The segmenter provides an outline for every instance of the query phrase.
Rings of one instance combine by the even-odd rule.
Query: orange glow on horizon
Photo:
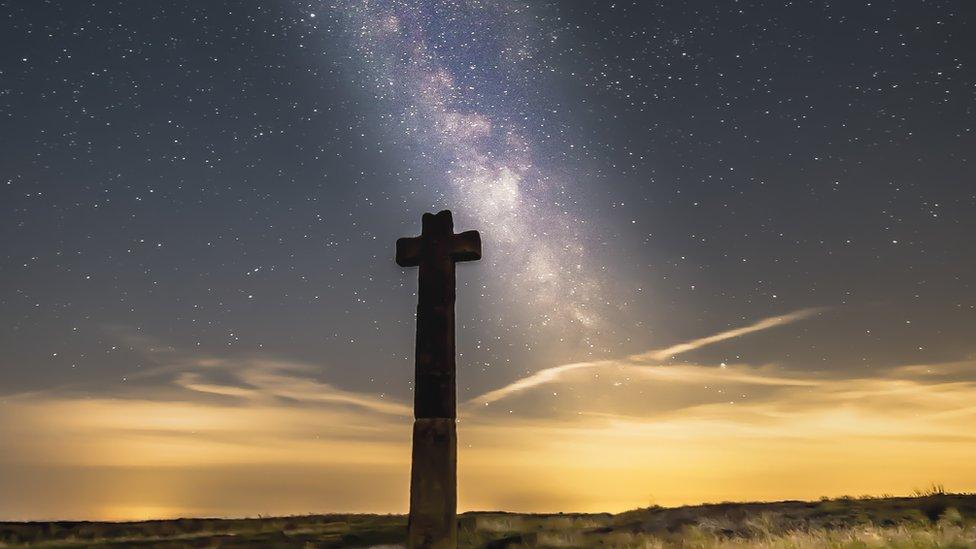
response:
[[[976,441],[970,431],[976,412],[976,385],[952,379],[953,373],[973,367],[966,363],[901,368],[892,377],[873,379],[813,379],[770,367],[649,366],[626,361],[600,363],[597,378],[590,369],[577,369],[488,406],[476,406],[465,412],[460,422],[460,509],[502,509],[512,511],[620,511],[641,506],[741,500],[809,499],[824,496],[901,493],[939,481],[956,490],[976,490]],[[298,370],[285,374],[279,366],[263,365],[277,376],[272,385],[256,385],[254,396],[215,395],[211,386],[197,399],[92,399],[53,395],[8,398],[2,405],[0,436],[19,443],[0,459],[7,483],[26,498],[3,502],[0,511],[5,519],[75,518],[120,520],[185,516],[242,516],[328,512],[405,512],[409,465],[409,416],[396,414],[405,404],[365,394],[328,398],[326,384],[312,385]],[[286,387],[293,400],[274,400],[268,393]],[[300,401],[302,387],[317,395],[314,401]],[[578,394],[579,398],[561,400],[551,394]],[[626,387],[615,383],[622,376],[632,380]],[[531,408],[538,401],[548,402],[545,409]]]

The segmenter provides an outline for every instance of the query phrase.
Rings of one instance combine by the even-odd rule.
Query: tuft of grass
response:
[[[919,489],[919,488],[914,489],[912,495],[915,497],[920,497],[941,496],[948,495],[944,485],[940,483],[933,483],[928,487]]]

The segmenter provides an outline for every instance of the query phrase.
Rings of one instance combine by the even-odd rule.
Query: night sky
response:
[[[0,455],[0,518],[126,518],[332,511],[403,512],[407,502],[416,273],[393,262],[395,239],[419,234],[422,213],[452,209],[457,230],[480,230],[485,258],[458,266],[458,365],[461,508],[522,510],[621,510],[642,505],[907,491],[930,482],[976,491],[976,116],[976,6],[960,1],[509,2],[504,0],[291,2],[20,1],[0,2]]]

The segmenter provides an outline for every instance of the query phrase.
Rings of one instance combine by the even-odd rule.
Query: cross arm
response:
[[[470,261],[481,260],[482,252],[481,240],[479,232],[475,230],[472,230],[453,235],[453,244],[451,254],[454,261]]]
[[[422,252],[422,237],[403,237],[396,240],[396,263],[402,267],[412,267],[419,266]]]

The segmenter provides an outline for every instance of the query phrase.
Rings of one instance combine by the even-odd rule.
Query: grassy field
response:
[[[740,547],[791,548],[823,547],[842,548],[892,547],[901,548],[943,547],[950,548],[976,547],[976,495],[936,493],[904,498],[845,498],[813,502],[729,503],[671,508],[654,507],[615,514],[577,514],[531,515],[494,512],[466,513],[459,518],[459,542],[462,547],[508,548],[525,547],[648,547],[727,548]],[[404,540],[406,517],[394,515],[311,515],[277,518],[235,519],[188,519],[118,523],[88,522],[0,523],[0,546],[68,547],[398,547]]]

